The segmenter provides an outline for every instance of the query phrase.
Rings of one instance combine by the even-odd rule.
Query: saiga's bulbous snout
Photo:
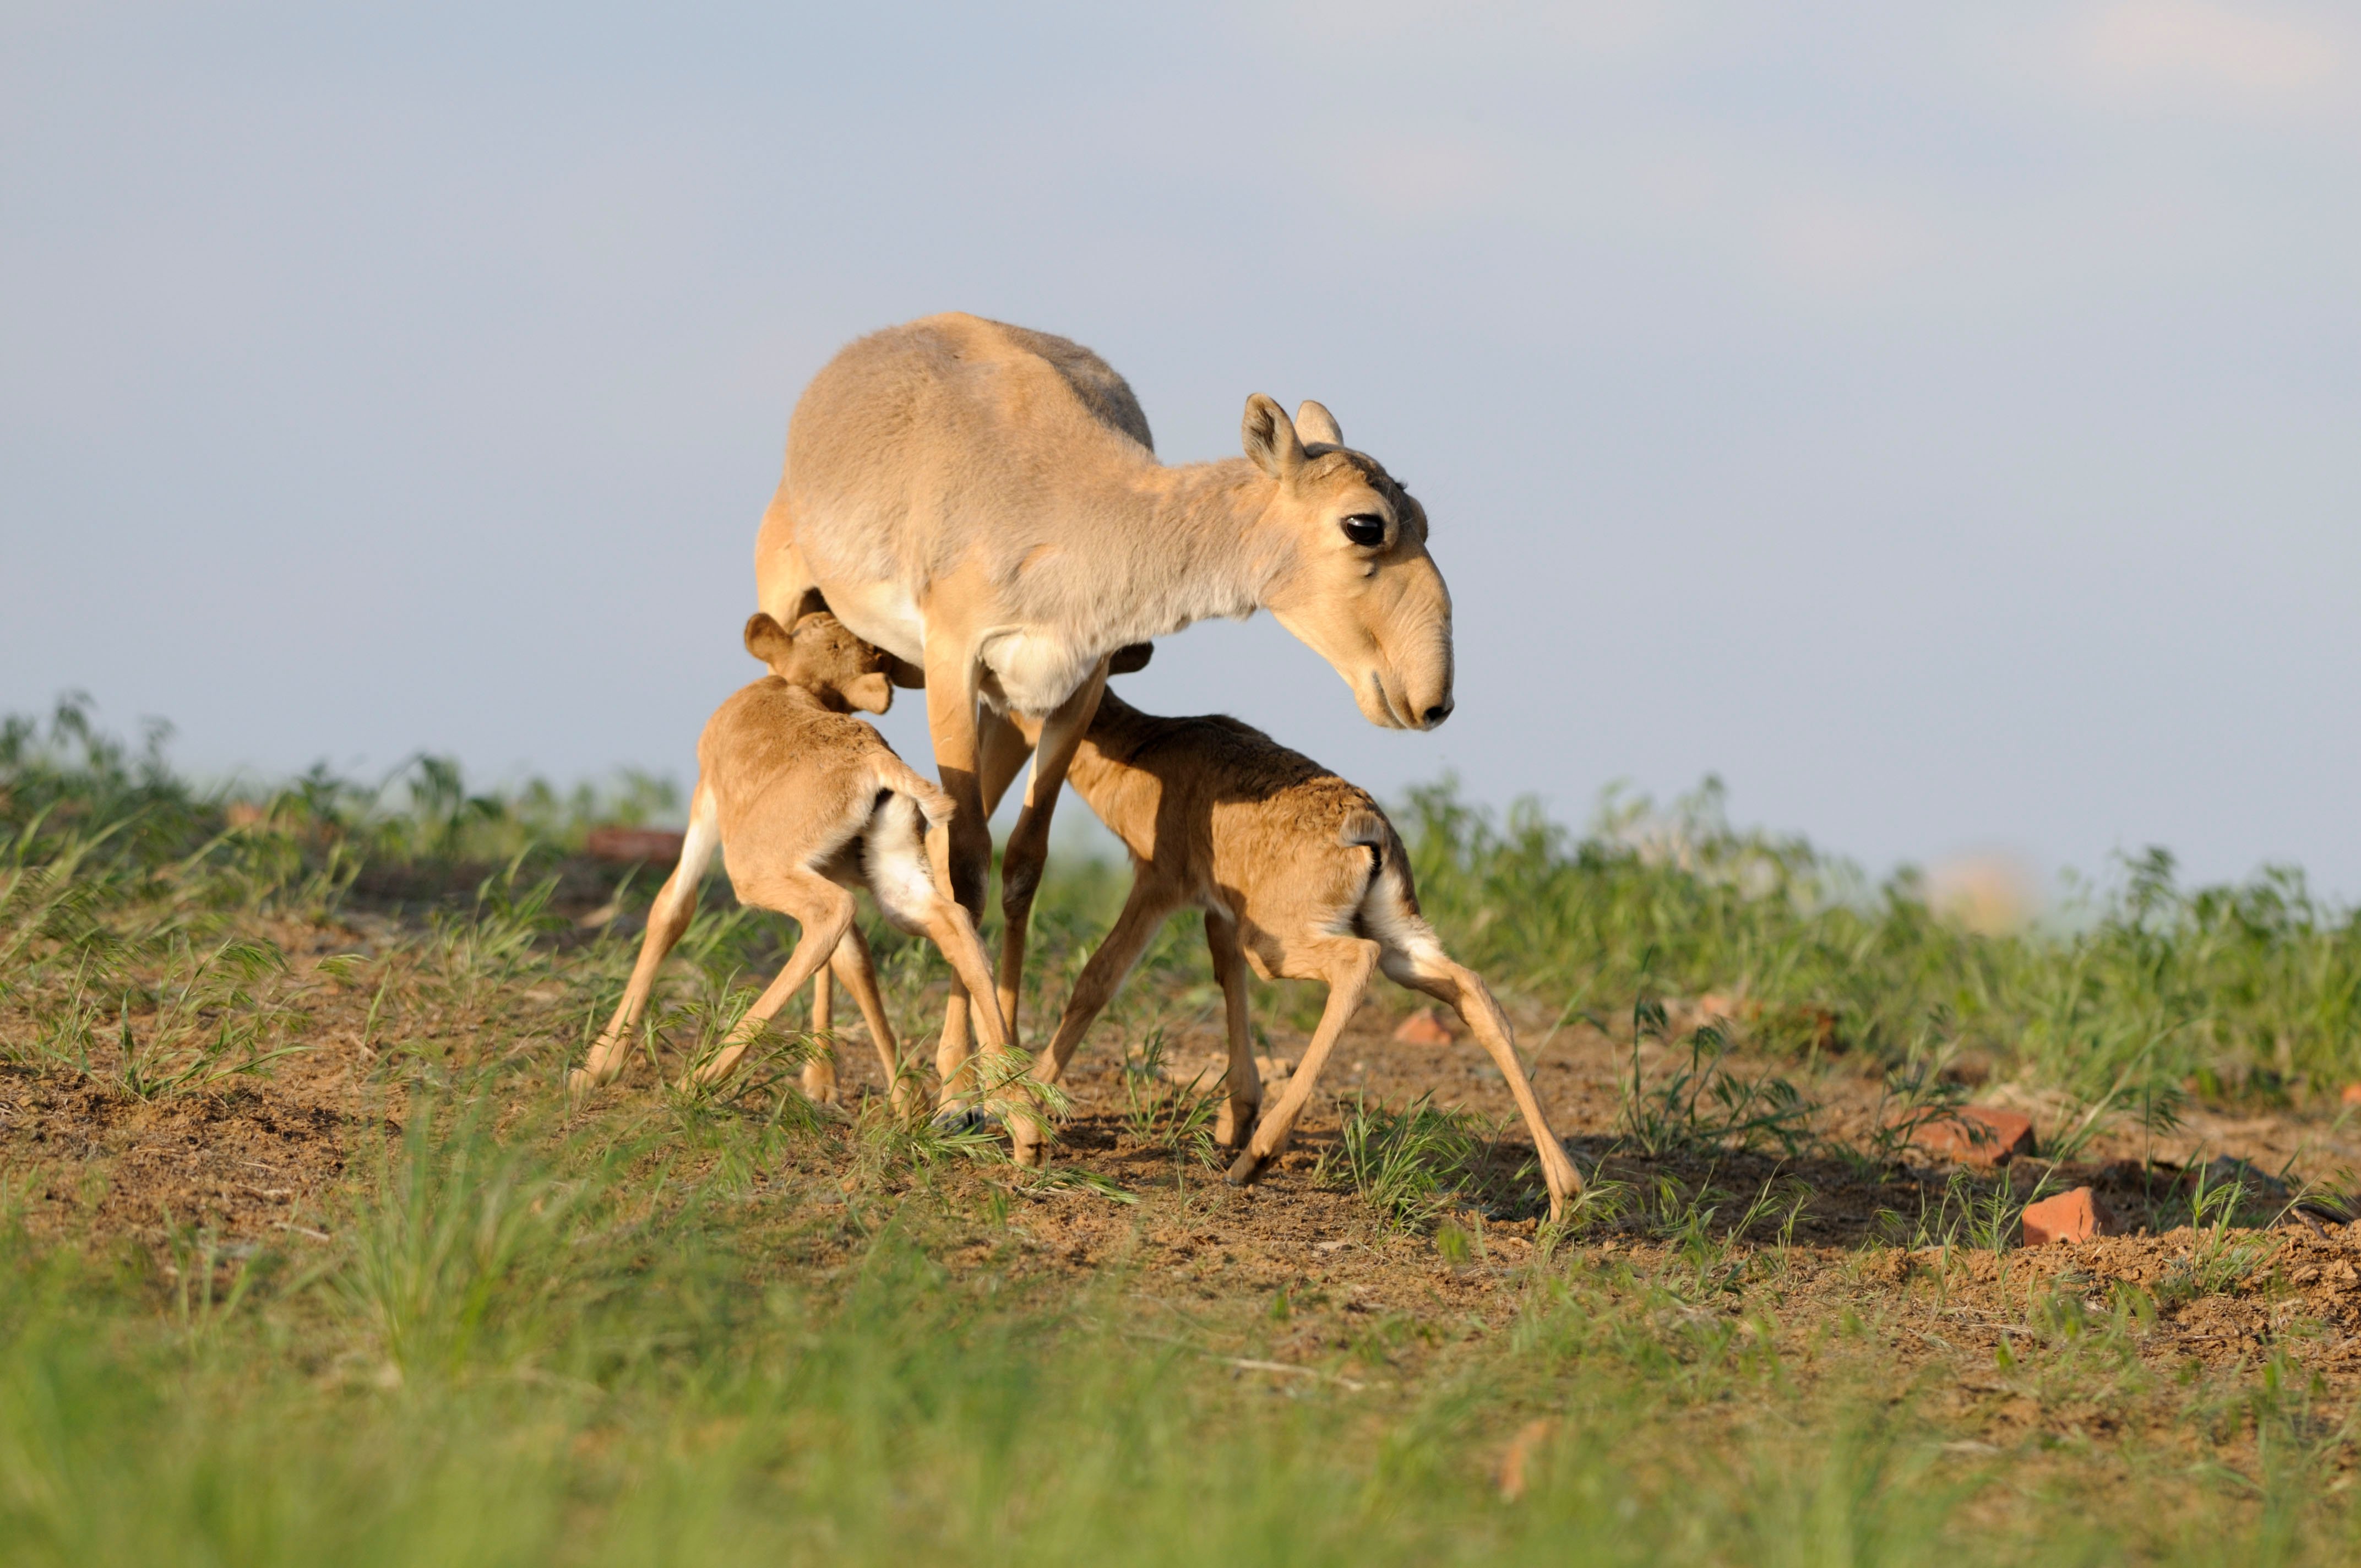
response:
[[[1449,718],[1455,707],[1451,650],[1448,631],[1419,639],[1410,657],[1387,657],[1383,647],[1354,685],[1357,702],[1365,717],[1378,727],[1419,730],[1433,729]]]

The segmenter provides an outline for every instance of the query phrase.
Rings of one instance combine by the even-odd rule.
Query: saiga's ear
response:
[[[1344,441],[1340,427],[1332,413],[1318,401],[1307,400],[1299,405],[1294,421],[1300,437],[1304,443],[1343,446]]]
[[[1306,455],[1295,427],[1282,408],[1267,395],[1257,393],[1247,399],[1241,429],[1244,453],[1268,476],[1284,481],[1291,477],[1303,463]]]
[[[861,674],[839,688],[847,704],[853,708],[881,715],[888,711],[893,698],[893,685],[886,674],[881,671]]]
[[[767,664],[774,664],[788,656],[792,646],[792,636],[768,613],[757,612],[750,618],[744,628],[743,642],[750,654]]]

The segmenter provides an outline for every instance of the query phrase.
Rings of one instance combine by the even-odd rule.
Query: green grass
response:
[[[1808,1050],[1824,1010],[1834,1014],[1836,1043],[1894,1061],[1968,1055],[2094,1097],[2118,1085],[2194,1083],[2202,1092],[2280,1098],[2361,1079],[2361,914],[2317,900],[2297,870],[2276,867],[2246,884],[2180,889],[2169,853],[2155,849],[2124,867],[2121,881],[2052,921],[2010,936],[1976,935],[1930,912],[1915,872],[1872,887],[1856,870],[1798,839],[1731,828],[1711,786],[1661,814],[1644,801],[1606,810],[1592,834],[1579,838],[1525,805],[1497,819],[1463,803],[1447,785],[1415,791],[1399,821],[1412,850],[1422,904],[1466,962],[1574,1014],[1610,1023],[1634,996],[1741,992],[1763,1004],[1766,1040]]]
[[[2279,872],[2243,887],[2181,891],[2152,856],[2073,922],[2000,938],[1971,935],[1930,915],[1907,877],[1876,888],[1802,843],[1729,828],[1708,795],[1642,835],[1627,817],[1579,837],[1521,809],[1496,821],[1433,789],[1402,812],[1427,907],[1460,955],[1527,1000],[1629,1036],[1634,1064],[1617,1135],[1631,1155],[1708,1162],[1701,1179],[1598,1185],[1570,1226],[1497,1260],[1466,1210],[1532,1213],[1537,1187],[1492,1127],[1430,1103],[1358,1106],[1313,1184],[1359,1195],[1371,1249],[1505,1282],[1506,1314],[1482,1317],[1444,1292],[1377,1312],[1309,1284],[1199,1296],[1161,1289],[1156,1226],[1219,1227],[1219,1186],[1200,1148],[1212,1099],[1158,1072],[1159,1026],[1218,1014],[1195,931],[1176,921],[1107,1017],[1139,1050],[1122,1083],[1132,1140],[1166,1153],[1180,1195],[1123,1193],[1085,1172],[1016,1173],[986,1146],[865,1110],[850,1124],[821,1123],[792,1093],[793,1036],[718,1100],[646,1094],[569,1121],[559,1080],[618,992],[635,943],[557,913],[604,900],[643,906],[654,879],[596,878],[568,855],[590,820],[654,808],[661,792],[470,794],[443,763],[365,789],[315,773],[239,814],[66,710],[0,728],[0,1063],[155,1105],[291,1070],[324,995],[347,1000],[386,1131],[363,1137],[324,1209],[258,1247],[166,1214],[158,1241],[34,1233],[32,1194],[0,1169],[0,1562],[42,1563],[2330,1563],[2354,1555],[2350,1435],[2325,1388],[2277,1348],[2227,1369],[2158,1367],[2137,1353],[2157,1311],[2268,1273],[2269,1241],[2230,1225],[2245,1194],[2175,1196],[2197,1228],[2184,1274],[2105,1299],[2028,1285],[1987,1378],[2042,1409],[2077,1412],[2014,1444],[1977,1440],[1952,1368],[1914,1350],[1939,1319],[1950,1250],[1999,1240],[2021,1195],[1964,1179],[1892,1221],[1892,1246],[1945,1249],[1933,1268],[1872,1242],[1842,1266],[1905,1279],[1838,1310],[1806,1285],[1793,1177],[1734,1183],[1726,1161],[1784,1159],[1806,1135],[1785,1073],[1733,1069],[1717,1035],[1669,1036],[1641,997],[1740,991],[1765,1003],[1758,1044],[1799,1058],[1839,1047],[1888,1065],[1905,1101],[1940,1102],[1939,1066],[1966,1053],[2077,1093],[2097,1116],[2167,1117],[2180,1092],[2287,1097],[2357,1076],[2356,922]],[[676,1052],[717,1036],[785,951],[783,924],[708,899],[653,1023]],[[1061,871],[1041,898],[1031,1019],[1061,995],[1122,890],[1104,867]],[[1010,1222],[1026,1204],[1113,1215],[1115,1241],[1087,1271],[1045,1265]],[[940,971],[930,953],[880,928],[873,937],[892,1005],[910,1017]],[[301,974],[280,944],[292,927],[339,932],[340,955]],[[1503,1497],[1500,1464],[1521,1453],[1521,1495]],[[1644,1253],[1580,1244],[1601,1234],[1650,1240]]]
[[[1771,1273],[1703,1239],[1654,1276],[1544,1255],[1523,1274],[1521,1312],[1505,1332],[1476,1333],[1446,1319],[1379,1324],[1327,1377],[1273,1379],[1237,1365],[1268,1354],[1256,1314],[1143,1309],[1123,1265],[1082,1286],[1022,1271],[1008,1255],[954,1269],[941,1256],[994,1231],[955,1183],[913,1185],[862,1212],[782,1191],[752,1202],[710,1173],[722,1148],[778,1169],[752,1118],[494,1129],[488,1109],[515,1088],[490,1077],[413,1098],[381,1164],[355,1174],[325,1245],[224,1261],[194,1244],[179,1253],[180,1284],[159,1284],[139,1261],[0,1239],[0,1541],[16,1563],[687,1562],[1382,1563],[1482,1562],[1894,1563],[2023,1561],[2334,1562],[2353,1549],[2348,1519],[2323,1501],[2343,1436],[2318,1431],[2301,1387],[2186,1395],[2182,1419],[2258,1432],[2254,1471],[2196,1478],[2167,1453],[2126,1462],[2170,1506],[2145,1512],[2089,1453],[1961,1453],[1930,1408],[1935,1386],[1890,1376],[1876,1331],[1815,1347],[1783,1339]],[[2115,1323],[2062,1299],[2037,1306],[2023,1354],[2082,1401],[2150,1398]],[[1498,1456],[1536,1418],[1551,1423],[1513,1504],[1499,1496]],[[1696,1305],[1730,1292],[1741,1315]]]
[[[1774,1049],[1863,1051],[1896,1066],[1971,1059],[2084,1096],[2169,1102],[2186,1083],[2203,1094],[2282,1101],[2361,1079],[2361,914],[2314,898],[2298,871],[2278,867],[2244,884],[2181,889],[2169,854],[2154,849],[2061,917],[2013,935],[1978,935],[1931,913],[1908,870],[1878,885],[1802,840],[1730,826],[1714,785],[1668,809],[1612,800],[1588,835],[1577,835],[1522,805],[1496,818],[1442,785],[1414,791],[1398,818],[1413,852],[1422,904],[1459,955],[1503,987],[1619,1032],[1634,997],[1741,993],[1762,1006],[1749,1036]],[[423,757],[372,789],[314,772],[282,789],[243,796],[262,820],[231,828],[227,799],[199,792],[167,768],[155,740],[139,755],[93,729],[82,707],[67,703],[45,728],[21,718],[0,724],[0,973],[39,933],[60,939],[102,969],[121,926],[84,912],[172,899],[193,918],[230,908],[328,911],[361,884],[372,900],[444,909],[455,970],[499,984],[500,953],[548,935],[533,898],[594,820],[635,819],[672,801],[664,784],[628,775],[617,789],[470,794],[454,763]],[[1027,1016],[1061,997],[1123,894],[1117,868],[1093,863],[1060,866],[1038,904]],[[1110,1021],[1143,1038],[1156,1009],[1212,1007],[1215,994],[1189,921],[1165,929]],[[742,916],[699,928],[701,965],[752,967],[779,949],[774,921]],[[652,897],[656,872],[623,889],[626,904]],[[471,867],[472,901],[449,897],[456,872]],[[1296,987],[1294,1009],[1317,1008],[1316,988]],[[880,932],[891,954],[908,945]]]

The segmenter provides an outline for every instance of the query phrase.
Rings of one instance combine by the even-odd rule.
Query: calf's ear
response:
[[[1257,392],[1247,399],[1241,428],[1243,451],[1267,476],[1284,481],[1291,477],[1304,461],[1305,455],[1300,434],[1283,409],[1271,398]]]
[[[774,664],[791,652],[792,640],[788,631],[768,614],[758,611],[748,620],[743,631],[743,642],[750,654],[767,664]]]
[[[1332,413],[1319,402],[1308,400],[1300,404],[1294,421],[1300,438],[1305,442],[1342,446],[1344,442],[1340,427]]]
[[[886,673],[880,671],[858,675],[840,688],[848,705],[856,709],[881,715],[889,710],[893,696],[893,685]]]

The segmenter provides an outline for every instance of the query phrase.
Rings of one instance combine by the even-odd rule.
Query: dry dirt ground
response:
[[[949,1161],[924,1179],[972,1223],[946,1254],[1044,1275],[1125,1271],[1132,1298],[1184,1317],[1250,1310],[1271,1327],[1242,1365],[1286,1377],[1378,1340],[1414,1360],[1421,1334],[1499,1328],[1516,1314],[1539,1250],[1632,1289],[1670,1280],[1660,1308],[1704,1334],[1761,1339],[1802,1369],[1847,1343],[1871,1340],[1978,1442],[2004,1446],[2032,1431],[2103,1439],[2133,1416],[2087,1389],[2011,1373],[2013,1348],[2047,1325],[2111,1322],[2149,1371],[2190,1376],[2277,1361],[2313,1378],[2321,1420],[2335,1420],[2361,1383],[2361,1229],[2290,1213],[2267,1197],[2228,1231],[2191,1231],[2184,1168],[2224,1156],[2343,1192],[2361,1165],[2361,1135],[2335,1108],[2192,1109],[2169,1136],[2111,1130],[2062,1167],[2020,1158],[2010,1180],[2094,1185],[2131,1234],[2036,1249],[1979,1247],[1946,1165],[1863,1154],[1882,1117],[1880,1078],[1841,1054],[1789,1072],[1817,1105],[1815,1153],[1708,1152],[1644,1160],[1617,1137],[1631,1047],[1592,1027],[1519,1017],[1542,1099],[1583,1166],[1620,1187],[1581,1227],[1553,1238],[1531,1213],[1456,1212],[1435,1232],[1389,1226],[1327,1162],[1355,1100],[1400,1106],[1426,1092],[1499,1128],[1498,1157],[1513,1168],[1524,1138],[1503,1084],[1470,1042],[1410,1046],[1391,1037],[1411,1000],[1391,992],[1363,1007],[1290,1150],[1257,1188],[1233,1190],[1187,1150],[1143,1145],[1132,1135],[1120,1051],[1103,1025],[1069,1079],[1073,1110],[1053,1163],[1104,1180],[1044,1183],[991,1161]],[[0,1065],[0,1195],[35,1237],[164,1250],[175,1234],[211,1231],[223,1255],[329,1245],[348,1171],[399,1134],[404,1106],[392,1069],[477,1058],[509,1061],[517,1099],[552,1103],[592,995],[558,979],[384,992],[419,932],[387,916],[269,931],[292,959],[285,1038],[308,1047],[264,1077],[147,1102],[65,1068]],[[808,1259],[841,1245],[840,1217],[913,1188],[908,1172],[860,1177],[850,1132],[783,1142],[777,1166],[754,1179],[810,1220],[790,1248]],[[1220,1045],[1209,1016],[1170,1028],[1170,1079],[1213,1069]],[[878,1070],[855,1025],[838,1054],[849,1100],[879,1098]],[[579,1113],[615,1116],[659,1097],[645,1062]],[[1989,1083],[1977,1098],[2029,1110],[2046,1135],[2069,1118],[2064,1105]],[[1642,1078],[1659,1083],[1684,1054],[1652,1043]],[[356,953],[379,967],[332,976],[318,960]],[[1302,1038],[1274,1027],[1270,1050],[1291,1057]],[[1760,1196],[1763,1209],[1741,1236],[1728,1228]],[[1714,1212],[1682,1231],[1673,1212]],[[1740,1057],[1741,1077],[1771,1069]]]

